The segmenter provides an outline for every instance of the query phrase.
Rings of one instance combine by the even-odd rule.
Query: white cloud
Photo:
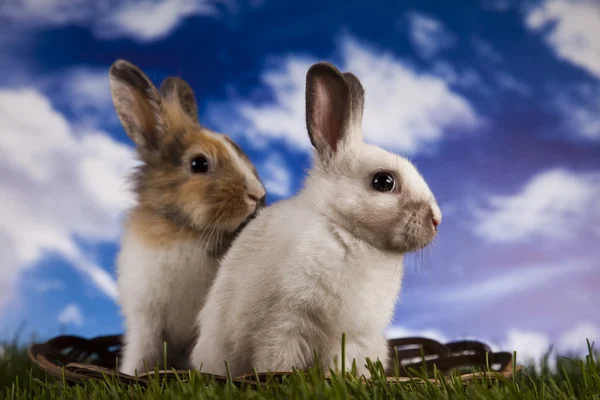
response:
[[[292,187],[292,177],[284,159],[281,155],[274,153],[267,158],[265,162],[261,165],[259,174],[264,178],[265,187],[268,193],[283,198],[288,197],[291,193]]]
[[[524,365],[533,364],[538,371],[540,370],[543,357],[549,352],[551,345],[551,341],[547,334],[539,332],[517,329],[510,329],[507,333],[507,337],[501,347],[503,351],[511,352],[516,350],[517,356],[516,363]],[[548,363],[550,368],[554,370],[555,362],[555,357],[549,357]]]
[[[69,304],[58,314],[57,319],[60,324],[66,325],[71,324],[80,327],[83,325],[84,319],[80,307],[75,304]]]
[[[84,21],[93,9],[107,3],[102,1],[96,3],[89,0],[50,0],[42,2],[35,0],[23,0],[19,1],[8,1],[0,3],[0,15],[6,18],[10,21],[18,21],[37,22],[52,25],[62,25],[71,23]]]
[[[18,35],[3,26],[0,29],[0,65],[2,65],[3,72],[0,76],[0,85],[13,85],[25,80],[29,73],[29,66],[24,64],[20,58],[24,48],[31,47],[31,40],[28,35]],[[1,15],[0,20],[2,20]]]
[[[595,274],[598,270],[596,263],[587,259],[569,259],[549,264],[545,263],[540,265],[520,265],[516,268],[509,269],[505,268],[498,268],[502,273],[482,279],[471,279],[463,284],[451,286],[422,288],[419,294],[413,294],[419,298],[418,302],[422,305],[452,304],[456,307],[484,306],[488,303],[499,302],[506,298],[548,286],[562,279],[588,273]]]
[[[594,0],[543,0],[536,6],[530,9],[526,17],[526,23],[529,29],[538,32],[544,32],[545,41],[554,51],[558,57],[584,69],[592,75],[600,79],[600,42],[598,38],[600,34],[600,3]]]
[[[81,66],[76,66],[36,79],[28,78],[27,83],[30,87],[33,81],[35,87],[45,94],[50,95],[54,105],[57,109],[66,111],[72,116],[70,122],[73,126],[73,130],[95,130],[99,126],[120,126],[112,101],[108,76],[109,67],[97,67],[93,68]]]
[[[94,33],[101,38],[109,38],[128,37],[143,42],[155,40],[168,36],[187,18],[194,16],[204,16],[217,17],[222,15],[218,4],[222,4],[232,11],[236,8],[235,0],[127,0],[123,1],[109,0],[46,0],[41,2],[37,0],[23,0],[21,1],[9,1],[0,3],[0,15],[9,21],[30,26],[49,27],[55,26],[78,25],[91,26]]]
[[[498,242],[516,242],[538,237],[560,240],[567,240],[576,233],[580,235],[585,232],[598,235],[598,231],[594,232],[592,228],[600,222],[600,209],[597,205],[600,197],[600,173],[577,173],[558,168],[540,173],[529,180],[522,188],[520,192],[510,195],[495,195],[487,198],[488,208],[475,212],[479,222],[475,229],[476,233],[488,240]]]
[[[506,12],[513,8],[517,2],[521,0],[481,0],[481,5],[483,9],[496,12]]]
[[[215,4],[222,3],[233,5],[233,3],[227,1],[201,0],[164,0],[155,2],[146,1],[140,2],[125,2],[122,6],[102,20],[96,30],[99,37],[113,38],[120,37],[134,37],[141,41],[149,41],[162,38],[169,34],[185,19],[193,15],[219,16],[219,11]]]
[[[582,322],[559,335],[558,339],[554,341],[551,340],[548,334],[529,330],[513,329],[509,330],[506,338],[501,347],[503,351],[517,351],[517,364],[524,364],[533,363],[538,371],[540,370],[542,358],[547,355],[552,345],[552,351],[549,356],[548,361],[548,366],[552,372],[556,370],[556,356],[572,356],[582,358],[589,354],[586,341],[586,338],[592,342],[600,340],[600,328],[596,325],[589,322]]]
[[[29,88],[0,90],[0,124],[3,128],[3,138],[0,144],[0,203],[4,205],[0,211],[0,252],[4,258],[0,270],[0,311],[14,294],[15,285],[22,271],[35,265],[49,252],[58,253],[69,261],[106,295],[112,298],[116,298],[116,287],[112,275],[96,265],[83,254],[75,241],[76,237],[92,241],[115,241],[120,233],[120,216],[125,207],[133,204],[133,197],[124,182],[125,174],[136,164],[130,147],[115,141],[103,132],[94,130],[76,131],[65,117],[54,109],[49,99],[36,90]]]
[[[445,136],[448,130],[456,128],[464,132],[478,127],[483,121],[467,100],[451,90],[443,79],[430,74],[420,74],[391,54],[374,49],[347,36],[341,43],[342,62],[336,64],[341,70],[350,71],[359,77],[366,91],[365,109],[363,123],[366,139],[384,147],[409,154],[414,154],[425,150]],[[249,141],[255,145],[269,139],[281,139],[294,148],[304,151],[311,149],[305,126],[305,83],[306,73],[311,64],[318,61],[309,57],[289,55],[279,59],[269,68],[262,73],[261,81],[273,93],[274,102],[258,104],[254,101],[233,99],[230,104],[220,106],[207,111],[210,120],[222,130],[235,134],[247,136]],[[221,113],[223,109],[238,111],[242,121],[223,120]]]
[[[458,71],[453,65],[446,61],[440,60],[433,64],[433,73],[443,79],[449,84],[458,87],[473,89],[487,95],[491,93],[491,89],[483,80],[481,76],[476,70],[471,67],[464,68],[462,71]],[[498,86],[502,89],[514,92],[522,96],[530,96],[532,93],[532,89],[524,83],[505,71],[492,71],[493,78]],[[504,59],[501,53],[485,40],[475,36],[472,39],[472,44],[477,54],[495,64],[502,64]]]
[[[27,286],[40,293],[45,293],[49,291],[62,290],[65,288],[65,282],[58,280],[34,280],[30,282],[27,282]]]
[[[530,96],[532,93],[532,89],[528,86],[511,75],[505,72],[497,72],[496,75],[496,80],[499,86],[505,90],[512,91],[522,96]]]
[[[430,58],[451,47],[456,43],[456,38],[454,34],[448,31],[442,22],[435,18],[419,12],[413,11],[408,13],[409,35],[411,41],[415,49],[422,58]]]
[[[476,52],[481,56],[493,62],[494,63],[498,64],[503,62],[504,58],[501,53],[490,44],[486,41],[478,37],[474,37],[472,40],[472,44]]]
[[[477,90],[483,94],[490,94],[490,88],[483,80],[477,71],[470,67],[465,68],[461,70],[457,70],[453,65],[445,61],[438,61],[433,66],[432,71],[434,75],[438,76],[451,86]]]
[[[585,140],[600,141],[600,109],[600,83],[598,84],[584,84],[569,88],[560,88],[554,91],[554,105],[557,110],[565,119],[569,134]]]
[[[557,345],[559,349],[565,352],[580,355],[588,354],[587,340],[589,340],[590,344],[594,345],[594,349],[597,350],[600,343],[600,328],[596,325],[590,322],[582,322],[563,333],[560,337]]]
[[[52,80],[60,79],[63,90],[62,96],[68,96],[71,104],[76,107],[108,107],[112,109],[112,101],[108,76],[108,68],[91,69],[78,67],[68,70],[60,76],[52,76]]]

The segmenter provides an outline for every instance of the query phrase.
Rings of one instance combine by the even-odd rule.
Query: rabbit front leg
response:
[[[345,347],[345,367],[346,371],[350,371],[355,361],[357,376],[363,375],[368,378],[371,374],[367,366],[367,358],[374,364],[380,361],[385,368],[387,366],[389,355],[387,341],[383,336],[382,339],[369,343],[360,342],[356,340],[346,339]],[[330,366],[334,371],[338,372],[342,369],[341,361],[342,347],[340,339],[338,348],[333,350],[330,359]]]
[[[230,355],[225,345],[220,338],[215,335],[209,335],[201,333],[198,338],[191,353],[191,363],[194,368],[198,369],[202,372],[207,373],[225,376],[227,374],[226,363],[231,363]],[[229,365],[233,369],[232,374],[237,376],[237,365]]]
[[[313,352],[302,337],[297,334],[288,333],[275,335],[264,336],[255,342],[252,363],[257,372],[285,372],[290,371],[294,368],[301,370],[307,370],[311,365]]]
[[[120,372],[135,376],[136,370],[138,375],[153,370],[162,359],[163,351],[162,330],[159,324],[143,317],[137,316],[137,318],[129,323],[129,327],[124,336],[124,343],[122,357],[122,362],[119,368]]]
[[[357,376],[363,375],[367,376],[368,372],[366,365],[365,349],[355,342],[346,340],[344,353],[345,357],[344,361],[344,365],[346,372],[350,371],[354,362],[356,363]],[[337,373],[340,373],[342,368],[342,355],[341,340],[338,347],[331,352],[329,359],[329,368],[330,368]]]

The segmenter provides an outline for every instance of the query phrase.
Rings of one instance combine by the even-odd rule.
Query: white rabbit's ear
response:
[[[345,137],[349,132],[351,111],[350,98],[350,88],[341,72],[332,65],[324,61],[311,66],[307,72],[306,89],[306,120],[308,133],[312,144],[316,149],[321,159],[326,160],[338,151],[340,146],[344,144]]]
[[[181,108],[185,113],[194,123],[199,124],[197,103],[194,92],[190,85],[184,80],[178,77],[171,76],[164,79],[159,89],[161,96],[170,100],[178,103]]]
[[[122,125],[128,135],[141,150],[150,151],[158,149],[162,137],[165,133],[165,113],[160,94],[149,79],[135,65],[123,60],[118,60],[110,67],[109,78],[113,102]]]
[[[343,75],[349,87],[350,91],[351,119],[350,133],[352,136],[351,140],[358,140],[362,141],[362,121],[364,106],[364,89],[359,79],[353,74],[349,72],[345,72]]]

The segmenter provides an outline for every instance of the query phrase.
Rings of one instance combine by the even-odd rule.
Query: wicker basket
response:
[[[459,341],[443,344],[430,339],[418,337],[409,337],[389,340],[390,353],[395,366],[388,371],[389,380],[398,382],[411,381],[423,382],[423,379],[411,377],[412,368],[419,369],[425,366],[432,382],[439,382],[432,378],[434,368],[447,376],[458,370],[463,383],[474,379],[509,377],[521,368],[513,364],[512,354],[507,352],[492,352],[488,345],[475,341]],[[111,376],[124,383],[138,383],[144,385],[148,384],[154,372],[140,374],[136,377],[117,372],[116,367],[116,359],[120,352],[122,341],[122,335],[111,335],[87,339],[76,336],[59,336],[45,342],[31,345],[28,350],[29,356],[34,363],[53,377],[75,384],[91,379],[104,379]],[[256,375],[252,374],[231,378],[234,384],[259,384],[269,375],[276,379],[288,375],[292,372],[281,372],[273,374],[260,373]],[[160,377],[175,378],[175,371],[159,371]],[[186,380],[190,371],[176,371],[179,379]],[[216,382],[227,382],[227,377],[223,376],[204,374],[213,377]]]

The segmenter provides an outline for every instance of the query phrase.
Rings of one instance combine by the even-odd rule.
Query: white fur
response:
[[[366,374],[366,358],[386,364],[388,360],[388,348],[384,330],[391,320],[396,299],[401,287],[403,251],[386,250],[373,244],[381,240],[376,231],[392,232],[392,238],[401,237],[410,222],[412,229],[433,232],[432,221],[414,222],[411,214],[401,221],[396,219],[369,232],[368,222],[397,212],[403,203],[417,202],[429,208],[434,220],[441,221],[441,212],[425,181],[408,160],[363,142],[360,127],[355,125],[346,134],[335,157],[326,160],[318,153],[302,193],[262,210],[236,240],[222,261],[216,278],[198,318],[201,333],[192,352],[192,366],[208,373],[225,374],[225,360],[233,376],[251,372],[253,367],[260,371],[289,371],[292,367],[307,368],[313,363],[313,351],[317,352],[323,366],[339,369],[342,333],[346,334],[346,351],[347,369],[355,359],[359,373]],[[400,177],[402,187],[402,199],[396,194],[376,192],[370,188],[367,171],[392,170]],[[362,215],[367,227],[360,235],[350,219],[354,212]],[[319,101],[329,101],[331,94],[320,95]]]
[[[221,269],[207,298],[207,302],[199,317],[202,333],[192,353],[192,365],[205,372],[225,374],[224,360],[229,360],[232,375],[248,372],[254,366],[259,371],[289,371],[292,365],[299,367],[305,366],[313,348],[322,352],[324,365],[329,365],[341,347],[341,334],[347,334],[346,354],[349,361],[356,357],[360,373],[365,371],[361,363],[367,356],[385,361],[387,356],[387,343],[382,333],[392,315],[403,272],[402,259],[398,254],[381,252],[356,239],[349,233],[332,225],[329,220],[307,205],[315,194],[308,190],[299,196],[267,208],[245,229],[222,262]],[[277,303],[278,314],[264,315],[261,310],[265,304]],[[321,320],[324,326],[314,326],[306,312],[315,313],[314,319]],[[250,343],[264,340],[262,346]]]
[[[168,248],[152,248],[141,241],[132,233],[126,231],[122,241],[122,249],[117,259],[119,300],[125,320],[126,327],[124,351],[119,370],[132,376],[137,368],[138,374],[145,373],[144,358],[149,370],[153,370],[157,362],[163,367],[163,340],[168,338],[167,353],[170,359],[175,359],[179,368],[183,368],[187,362],[188,352],[196,336],[196,332],[192,322],[203,304],[205,296],[216,274],[218,263],[214,258],[207,256],[200,240],[174,244]]]
[[[233,147],[227,140],[223,139],[224,135],[215,134],[211,134],[215,137],[225,146],[232,161],[237,170],[242,172],[244,174],[246,182],[246,188],[247,194],[259,199],[265,196],[266,192],[265,188],[254,173],[252,169],[253,166],[250,161],[239,156]],[[253,207],[256,205],[256,201],[251,199],[247,196],[246,200],[250,203],[249,205]]]

